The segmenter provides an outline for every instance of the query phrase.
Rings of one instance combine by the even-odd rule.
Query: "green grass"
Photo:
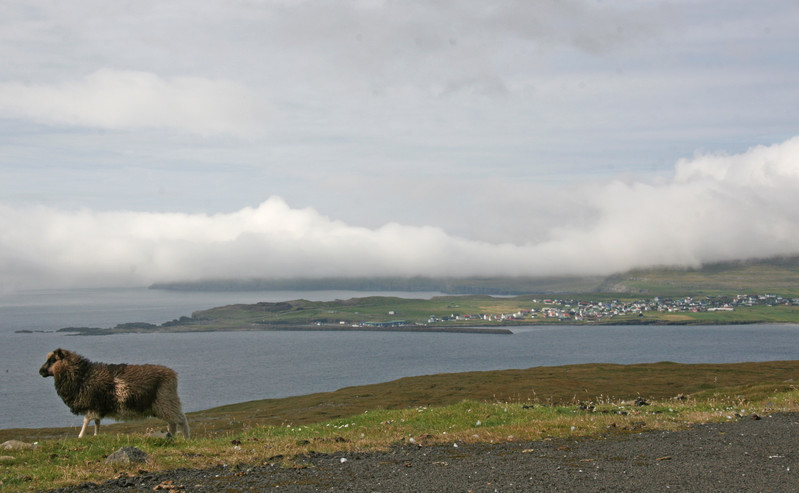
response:
[[[473,295],[471,296],[443,296],[430,299],[410,299],[378,296],[325,302],[315,302],[300,300],[279,304],[234,305],[206,310],[196,313],[198,317],[203,318],[212,325],[228,325],[234,327],[249,326],[253,324],[291,324],[295,325],[312,324],[317,321],[333,324],[343,321],[348,324],[372,321],[406,320],[410,322],[426,322],[432,314],[438,317],[485,313],[512,313],[521,309],[529,309],[532,305],[529,296],[506,298]]]
[[[123,475],[185,467],[208,467],[220,464],[259,464],[278,461],[291,466],[293,457],[313,451],[322,452],[383,450],[399,444],[415,443],[423,445],[458,442],[495,442],[598,435],[642,430],[677,429],[691,423],[737,419],[736,415],[760,414],[777,411],[799,411],[799,361],[708,365],[661,363],[638,365],[581,365],[412,377],[375,385],[347,388],[334,392],[239,404],[189,414],[194,438],[188,442],[180,436],[172,440],[144,437],[146,429],[164,425],[154,420],[105,426],[101,435],[76,439],[77,428],[40,430],[0,430],[0,440],[17,439],[40,442],[36,450],[0,452],[13,458],[0,461],[0,489],[7,492],[38,490],[91,481],[97,482]],[[104,464],[105,457],[122,446],[136,446],[150,455],[149,463],[130,466]],[[637,407],[633,401],[642,395],[650,404]],[[674,400],[678,394],[690,395],[686,400]]]

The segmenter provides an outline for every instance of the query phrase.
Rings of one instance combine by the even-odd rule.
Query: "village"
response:
[[[513,322],[537,319],[547,319],[553,321],[591,322],[606,321],[615,317],[626,316],[634,316],[643,317],[646,312],[702,312],[733,311],[740,307],[788,305],[799,306],[799,298],[787,299],[779,295],[767,294],[741,294],[734,296],[719,296],[700,299],[691,297],[673,298],[656,297],[631,301],[612,300],[608,301],[583,301],[568,299],[532,299],[533,307],[512,313],[486,314],[459,314],[455,313],[442,317],[432,316],[428,319],[427,324],[447,322]]]

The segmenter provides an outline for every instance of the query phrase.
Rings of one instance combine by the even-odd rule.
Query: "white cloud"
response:
[[[294,209],[276,196],[255,207],[219,215],[164,213],[66,211],[42,207],[22,209],[0,206],[0,275],[7,289],[36,286],[147,284],[158,281],[212,278],[260,277],[392,276],[551,275],[607,274],[637,267],[657,265],[698,265],[706,262],[799,253],[799,212],[794,205],[799,188],[799,137],[780,144],[754,148],[737,155],[701,155],[677,163],[674,179],[653,184],[612,182],[593,188],[583,200],[593,209],[576,223],[563,216],[559,227],[550,228],[545,239],[507,243],[470,240],[449,234],[442,228],[389,223],[377,228],[356,227],[325,216],[312,209]],[[518,228],[524,228],[525,216],[517,216]]]
[[[0,83],[0,110],[6,118],[19,118],[47,124],[54,124],[106,129],[163,128],[203,134],[215,133],[232,134],[248,133],[256,129],[266,113],[264,103],[244,87],[234,82],[196,77],[179,77],[163,78],[148,72],[125,70],[101,69],[81,79],[61,83],[32,85],[15,82]]]
[[[592,198],[599,218],[592,227],[582,230],[566,228],[558,232],[557,244],[567,248],[583,244],[588,257],[612,270],[621,270],[636,266],[659,265],[698,265],[708,262],[799,253],[799,211],[795,206],[795,198],[799,192],[799,136],[780,144],[756,147],[737,155],[698,155],[691,159],[677,162],[674,180],[658,184],[626,183],[617,182],[609,185]]]
[[[94,0],[72,4],[14,0],[0,3],[0,227],[0,281],[12,285],[144,283],[190,277],[400,274],[460,275],[606,273],[639,265],[683,264],[796,251],[796,140],[742,152],[755,143],[783,141],[795,132],[797,5],[790,0],[730,8],[723,2],[638,2],[575,0],[535,2],[318,1],[206,2],[199,7],[184,1],[111,4]],[[697,149],[725,149],[736,155],[702,154],[673,163]]]
[[[787,179],[788,186],[796,187],[799,183],[799,136],[778,145],[754,147],[743,153],[735,155],[717,154],[699,155],[691,159],[684,159],[677,162],[675,181],[683,183],[706,179],[733,186],[774,188],[784,185]]]

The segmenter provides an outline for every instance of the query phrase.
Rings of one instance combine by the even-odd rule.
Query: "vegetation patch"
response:
[[[110,425],[101,435],[76,439],[77,429],[23,430],[0,430],[0,441],[15,439],[38,443],[36,449],[4,451],[0,468],[0,487],[5,491],[37,490],[185,467],[202,468],[220,465],[250,465],[279,462],[288,467],[296,466],[295,457],[317,452],[384,450],[402,444],[428,445],[441,443],[525,441],[682,428],[692,423],[755,418],[772,412],[799,412],[799,392],[794,384],[799,380],[799,361],[713,365],[687,365],[667,363],[640,365],[582,365],[413,377],[377,385],[347,388],[336,392],[274,400],[251,402],[190,414],[195,439],[147,437],[148,428],[161,425],[155,421]],[[137,447],[149,456],[144,464],[106,464],[106,457],[122,447]]]

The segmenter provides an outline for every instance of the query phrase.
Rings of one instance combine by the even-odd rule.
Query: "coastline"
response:
[[[54,330],[18,330],[13,332],[19,334],[64,333],[71,336],[103,336],[127,334],[181,333],[271,331],[302,332],[393,332],[416,333],[447,333],[513,335],[513,327],[557,326],[562,327],[647,326],[703,326],[726,325],[797,325],[797,323],[788,321],[782,322],[750,320],[726,321],[670,320],[653,320],[622,320],[603,322],[570,323],[556,322],[544,324],[538,323],[504,323],[499,327],[477,326],[433,326],[425,325],[378,327],[372,326],[292,324],[279,324],[255,323],[246,327],[206,327],[190,324],[183,325],[161,326],[150,324],[141,324],[146,326],[118,327],[110,328],[88,327],[66,327]]]
[[[71,336],[104,336],[126,334],[132,334],[218,332],[279,331],[328,332],[400,332],[423,333],[451,333],[512,335],[513,331],[506,327],[499,328],[483,327],[439,327],[419,326],[397,327],[366,327],[299,325],[277,324],[271,325],[260,324],[248,327],[226,328],[204,328],[196,326],[172,327],[165,328],[157,327],[150,329],[73,327],[67,327],[52,331],[19,330],[14,332],[22,334],[49,333],[65,333]]]
[[[441,296],[428,299],[411,299],[392,296],[373,296],[325,301],[294,300],[223,304],[159,323],[144,320],[102,326],[78,325],[63,325],[55,332],[73,335],[102,335],[152,333],[251,331],[410,332],[512,334],[515,327],[546,326],[582,327],[601,326],[651,326],[740,325],[799,322],[799,298],[790,300],[776,295],[725,297],[663,299],[656,297],[651,299],[590,301],[575,299],[531,299],[527,296],[498,298],[482,296]],[[31,328],[16,333],[48,332]],[[77,323],[94,323],[88,320]]]

